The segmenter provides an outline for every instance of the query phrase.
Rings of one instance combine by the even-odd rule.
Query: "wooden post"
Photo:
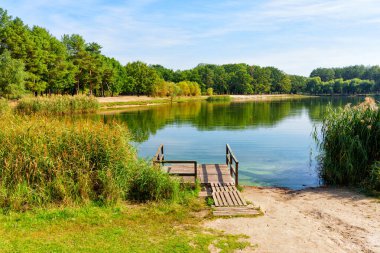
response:
[[[238,164],[240,163],[235,161],[236,165],[235,171],[236,169],[235,174],[235,185],[238,186]]]
[[[226,162],[227,166],[229,162],[228,159],[228,144],[226,144]]]
[[[194,164],[195,168],[195,184],[196,182],[198,173],[197,172],[197,164],[196,160]]]

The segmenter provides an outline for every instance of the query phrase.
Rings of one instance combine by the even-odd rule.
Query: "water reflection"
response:
[[[140,156],[149,158],[153,155],[159,144],[164,143],[169,159],[194,159],[204,163],[224,163],[225,144],[229,142],[240,162],[240,183],[250,185],[271,185],[287,187],[295,189],[320,185],[314,157],[316,153],[315,143],[311,135],[314,125],[319,123],[329,104],[335,107],[343,106],[349,103],[355,104],[363,100],[363,98],[341,98],[320,98],[267,102],[219,103],[197,102],[136,108],[127,111],[100,115],[96,116],[107,122],[115,120],[126,123],[136,143]]]

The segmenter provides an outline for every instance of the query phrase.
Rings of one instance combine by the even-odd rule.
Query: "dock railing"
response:
[[[171,175],[182,176],[194,176],[194,182],[196,182],[198,176],[197,171],[198,173],[197,165],[197,161],[186,160],[165,160],[164,149],[164,147],[162,143],[157,150],[157,151],[153,158],[153,165],[157,165],[157,164],[161,165],[168,164],[193,164],[194,166],[194,173],[182,173],[178,172],[174,173],[170,173]]]
[[[235,185],[238,186],[238,170],[239,162],[232,151],[232,150],[228,143],[226,146],[226,163],[230,170],[231,177],[235,179]]]

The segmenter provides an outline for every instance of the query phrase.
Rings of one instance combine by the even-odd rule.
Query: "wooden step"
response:
[[[249,216],[253,215],[253,216],[262,214],[261,212],[253,208],[245,207],[215,207],[213,211],[213,215],[216,216]]]
[[[216,207],[222,207],[243,206],[247,206],[247,204],[243,198],[242,197],[239,191],[238,191],[233,183],[210,183],[212,191],[212,194],[214,201]]]

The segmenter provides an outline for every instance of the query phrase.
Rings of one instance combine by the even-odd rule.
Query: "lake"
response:
[[[318,165],[316,157],[319,153],[312,135],[313,129],[319,125],[329,103],[334,108],[343,106],[349,103],[356,104],[362,101],[364,97],[323,97],[280,101],[240,102],[222,103],[201,101],[184,103],[160,105],[148,107],[139,107],[111,114],[101,115],[107,121],[116,119],[127,123],[140,157],[151,159],[160,144],[164,144],[165,150],[165,160],[196,160],[200,163],[225,163],[225,145],[229,143],[239,162],[239,183],[243,185],[270,186],[286,187],[292,189],[298,189],[317,186],[322,183],[318,176]]]

